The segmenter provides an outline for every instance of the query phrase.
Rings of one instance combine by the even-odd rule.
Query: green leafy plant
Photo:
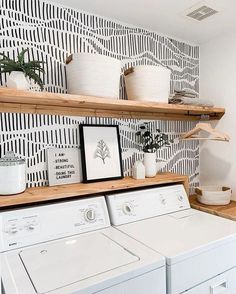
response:
[[[42,64],[45,62],[41,61],[34,61],[36,60],[26,62],[25,59],[25,54],[30,50],[28,49],[23,49],[18,55],[16,61],[10,58],[2,53],[0,53],[0,57],[2,57],[2,59],[0,59],[0,73],[10,73],[14,71],[19,71],[24,73],[26,77],[33,80],[35,83],[39,85],[41,90],[43,90],[43,82],[39,75],[41,71],[44,75],[45,72],[42,66]]]
[[[168,135],[164,133],[159,129],[157,129],[155,133],[151,132],[149,123],[144,123],[144,124],[140,126],[140,130],[135,134],[138,138],[139,143],[142,144],[142,148],[143,152],[149,153],[153,153],[162,148],[163,147],[171,147],[171,143],[175,142],[171,139],[169,139]]]

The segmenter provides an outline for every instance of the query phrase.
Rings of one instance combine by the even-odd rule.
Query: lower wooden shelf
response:
[[[200,210],[204,212],[208,213],[222,217],[236,221],[236,201],[232,201],[227,205],[210,205],[200,204],[202,203],[198,202],[197,197],[196,195],[191,195],[190,198],[190,203],[192,208]]]
[[[8,196],[0,196],[0,208],[4,209],[17,206],[57,200],[62,199],[67,199],[79,197],[83,197],[95,195],[100,195],[105,193],[126,190],[144,187],[175,183],[180,183],[184,185],[187,192],[187,194],[189,189],[188,182],[188,177],[186,176],[170,173],[160,173],[162,174],[157,174],[157,176],[153,178],[147,178],[143,180],[136,180],[130,177],[125,177],[124,179],[118,180],[109,181],[92,183],[83,183],[67,185],[56,186],[50,187],[43,187],[31,188],[27,189],[24,193],[16,195]]]

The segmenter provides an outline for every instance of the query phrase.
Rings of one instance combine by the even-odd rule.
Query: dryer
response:
[[[111,227],[106,205],[105,198],[101,197],[83,199],[74,201],[45,205],[2,212],[0,216],[0,242],[3,294],[34,294],[38,293],[63,294],[88,294],[92,293],[109,294],[130,294],[134,293],[139,294],[147,293],[152,294],[166,294],[165,263],[164,257],[124,234]]]
[[[214,294],[218,293],[227,294],[236,294],[236,223],[232,221],[191,209],[187,195],[182,184],[142,190],[118,194],[107,195],[107,201],[112,223],[117,229],[166,257],[167,275],[167,294],[177,294],[181,293],[190,294]]]

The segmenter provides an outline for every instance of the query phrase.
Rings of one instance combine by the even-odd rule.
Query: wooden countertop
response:
[[[29,188],[23,193],[17,195],[5,196],[0,196],[0,210],[21,205],[36,204],[40,202],[45,202],[50,201],[72,199],[70,198],[86,197],[94,195],[104,195],[104,193],[114,192],[119,191],[126,191],[131,189],[144,188],[168,184],[177,184],[179,183],[184,185],[188,194],[189,188],[188,177],[183,175],[176,174],[170,173],[158,173],[155,177],[151,178],[146,178],[142,180],[136,180],[130,177],[126,177],[120,180],[116,180],[100,182],[90,183],[82,183],[66,185],[47,187],[43,187]]]
[[[201,204],[202,203],[198,202],[197,197],[196,195],[192,195],[189,197],[190,203],[192,208],[196,209],[212,214],[229,219],[236,221],[236,201],[232,201],[227,205],[221,205],[217,206],[213,205],[209,205]]]

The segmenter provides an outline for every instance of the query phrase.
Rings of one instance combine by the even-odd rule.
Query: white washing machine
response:
[[[4,294],[33,294],[37,293],[64,294],[87,294],[92,293],[111,294],[130,294],[137,293],[166,294],[166,279],[165,258],[110,226],[109,216],[106,205],[105,198],[101,197],[90,198],[68,202],[8,211],[0,213],[0,249],[2,257],[2,281]]]
[[[187,195],[182,185],[162,187],[106,196],[112,224],[118,229],[166,257],[167,275],[167,294],[173,294],[181,293],[190,294],[236,294],[236,222],[228,220],[192,209],[191,209]]]

